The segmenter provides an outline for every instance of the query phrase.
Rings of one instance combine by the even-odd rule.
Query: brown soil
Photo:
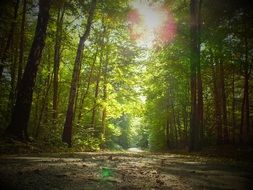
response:
[[[66,190],[79,189],[99,189],[103,190],[124,189],[134,190],[135,189],[236,189],[240,190],[247,189],[252,189],[253,185],[252,178],[253,167],[250,163],[216,159],[190,155],[168,154],[154,154],[143,152],[135,153],[129,152],[123,153],[101,152],[99,153],[70,153],[54,154],[55,153],[46,154],[8,155],[0,156],[0,189],[24,189],[33,190],[56,189]]]

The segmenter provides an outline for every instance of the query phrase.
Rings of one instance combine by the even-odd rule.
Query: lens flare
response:
[[[171,42],[175,35],[176,31],[176,26],[173,18],[169,12],[168,9],[164,8],[159,4],[151,4],[146,1],[135,1],[131,3],[132,10],[128,13],[128,20],[130,36],[132,40],[136,41],[139,46],[144,47],[150,48],[156,45],[162,45]]]

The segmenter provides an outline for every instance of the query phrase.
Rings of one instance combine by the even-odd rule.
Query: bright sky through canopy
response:
[[[130,4],[132,8],[128,16],[128,19],[130,35],[132,40],[136,41],[139,46],[144,47],[150,48],[157,44],[164,44],[170,42],[173,38],[175,34],[175,23],[172,17],[169,12],[166,8],[162,7],[162,5],[157,3],[153,3],[147,0],[135,0]]]

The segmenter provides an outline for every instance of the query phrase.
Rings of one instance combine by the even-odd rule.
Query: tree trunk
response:
[[[233,144],[235,144],[235,129],[236,125],[235,121],[236,123],[235,116],[235,72],[233,67],[232,85],[232,134]]]
[[[249,112],[249,78],[248,71],[244,71],[247,72],[244,76],[244,88],[243,97],[241,113],[241,118],[240,135],[240,139],[241,143],[243,143],[248,140],[248,135],[250,131]]]
[[[97,104],[97,100],[99,93],[99,88],[101,77],[102,67],[103,63],[104,59],[103,61],[104,49],[104,34],[103,36],[102,34],[101,41],[100,41],[101,43],[100,56],[98,72],[97,77],[95,90],[94,99],[94,104],[92,112],[92,116],[91,123],[94,129],[95,133],[95,137],[98,138],[99,138],[100,135],[102,130],[97,128],[96,123],[96,118]],[[103,34],[105,33],[105,30],[103,30]]]
[[[170,143],[170,115],[169,108],[167,105],[167,107],[166,110],[167,108],[166,115],[166,145],[169,150],[171,146]]]
[[[240,138],[239,136],[240,140],[240,143],[243,143],[244,137],[244,132],[245,134],[244,127],[244,115],[245,111],[244,113],[245,107],[245,88],[244,86],[244,91],[243,96],[241,110],[241,116],[240,131]]]
[[[190,15],[191,19],[190,26],[190,31],[191,41],[190,45],[191,51],[190,55],[191,71],[191,112],[190,133],[190,151],[194,151],[199,150],[200,146],[200,117],[201,119],[200,111],[199,107],[200,109],[201,104],[197,104],[199,99],[201,102],[201,97],[199,97],[202,90],[203,89],[196,89],[201,87],[200,84],[201,84],[200,75],[200,56],[199,27],[199,21],[200,1],[198,0],[191,0],[190,5]]]
[[[188,141],[188,114],[185,104],[182,109],[183,116],[184,130],[184,138],[186,139],[184,139],[187,143]]]
[[[98,51],[98,49],[97,49],[93,60],[91,68],[88,79],[87,84],[87,85],[86,89],[81,98],[80,109],[79,107],[79,112],[77,120],[77,123],[81,123],[80,122],[82,115],[82,111],[84,103],[84,101],[89,92],[91,81],[92,76],[94,69],[97,57]]]
[[[223,141],[226,145],[229,141],[228,127],[227,122],[227,105],[226,98],[225,85],[224,72],[223,61],[221,60],[219,65],[220,75],[220,87],[222,102],[222,113],[223,129]]]
[[[243,15],[244,23],[244,36],[245,54],[245,60],[243,64],[244,68],[244,88],[242,105],[241,114],[241,118],[240,135],[240,139],[241,143],[245,143],[243,142],[248,141],[248,137],[250,129],[250,115],[249,94],[249,81],[251,70],[251,65],[249,64],[248,57],[248,51],[249,51],[248,47],[247,24],[245,19],[245,15]]]
[[[33,88],[35,83],[37,72],[45,42],[47,26],[49,18],[49,10],[51,2],[50,0],[39,0],[39,12],[37,24],[34,38],[28,59],[28,60],[20,85],[17,95],[16,103],[13,111],[12,116],[11,122],[7,129],[7,133],[17,138],[23,139],[28,137],[27,134],[27,130],[29,118],[32,102]]]
[[[109,55],[109,49],[107,46],[106,52],[105,65],[103,71],[104,78],[103,91],[104,95],[103,93],[103,99],[106,104],[107,98],[107,77],[108,71]],[[105,136],[106,132],[106,124],[107,110],[107,106],[105,105],[102,112],[102,140]]]
[[[199,148],[201,148],[204,137],[204,129],[203,110],[203,96],[202,81],[201,72],[200,55],[200,51],[201,37],[200,39],[201,31],[201,5],[202,1],[200,0],[199,0],[198,11],[198,13],[196,13],[198,16],[197,20],[198,26],[198,35],[197,42],[198,56],[196,64],[197,70],[197,120],[199,124],[199,139],[200,143]]]
[[[181,119],[180,112],[178,112],[177,115],[177,121],[178,131],[177,129],[178,133],[178,141],[181,142],[183,138],[182,137],[181,123]]]
[[[58,80],[60,61],[60,55],[62,36],[62,31],[63,19],[65,10],[65,6],[64,3],[60,5],[59,6],[57,17],[56,28],[57,26],[55,39],[54,54],[54,69],[53,88],[53,124],[55,128],[55,126],[57,122],[58,112]]]
[[[48,96],[52,81],[52,77],[50,73],[49,73],[47,77],[47,79],[45,83],[45,85],[46,89],[43,97],[42,100],[41,105],[42,103],[42,108],[41,108],[38,120],[37,126],[36,127],[35,136],[36,140],[39,136],[39,134],[41,130],[41,123],[45,110],[48,105],[47,106],[48,102]]]
[[[78,102],[80,91],[80,84],[81,86],[80,82],[80,78],[79,75],[80,77],[81,67],[82,66],[80,63],[79,67],[80,66],[78,69],[78,73],[77,76],[78,74],[77,85],[76,96],[74,102],[74,106],[73,111],[74,109],[73,115],[73,119],[74,123],[76,121],[75,118],[77,117],[75,117],[78,105],[77,107],[78,103]],[[83,57],[81,57],[81,60],[83,60]]]
[[[176,118],[174,105],[173,101],[174,103],[173,99],[171,103],[172,114],[173,120],[174,136],[175,138],[173,139],[175,139],[174,143],[173,143],[176,148],[178,144],[178,131],[177,127]]]
[[[26,0],[23,0],[23,11],[21,24],[20,31],[20,35],[19,52],[19,57],[18,70],[18,74],[17,87],[16,91],[18,91],[18,89],[20,86],[23,70],[23,65],[24,49],[24,40],[25,36],[24,32],[25,28],[26,14],[26,7],[27,3]]]
[[[62,141],[67,143],[69,147],[71,147],[72,139],[72,130],[74,106],[76,96],[76,92],[78,77],[79,77],[78,74],[79,73],[78,69],[80,68],[82,53],[84,48],[84,44],[87,39],[89,35],[92,23],[93,17],[95,11],[96,3],[98,1],[94,0],[91,3],[91,7],[89,11],[89,15],[87,21],[86,28],[84,33],[80,38],[77,51],[75,60],[74,67],[71,84],[69,96],[68,106],[65,123],[63,132],[62,137]]]
[[[245,93],[244,91],[245,95],[245,122],[247,135],[249,135],[250,131],[250,112],[249,97],[249,77],[248,73],[245,77]]]
[[[9,103],[8,101],[9,107],[8,105],[9,111],[8,111],[11,115],[14,106],[16,94],[16,86],[17,70],[17,64],[18,52],[18,48],[16,43],[14,44],[13,42],[12,48],[13,56],[12,54],[12,59],[11,63],[12,61],[11,70],[11,88],[9,96]],[[11,116],[9,115],[8,115],[9,117],[8,118]],[[14,40],[15,42],[15,37]]]
[[[218,146],[220,144],[222,144],[222,110],[220,96],[221,98],[221,92],[219,86],[220,82],[217,75],[219,72],[218,66],[216,65],[214,65],[213,68],[213,91],[214,99],[215,109],[215,113],[214,117],[216,129],[217,142]]]
[[[95,133],[95,137],[99,137],[99,129],[97,129],[96,124],[96,118],[97,104],[97,100],[99,92],[99,87],[101,74],[102,58],[101,59],[102,55],[103,52],[101,50],[100,64],[98,69],[99,69],[96,82],[94,97],[94,101],[92,113],[91,122],[92,126],[94,129]]]

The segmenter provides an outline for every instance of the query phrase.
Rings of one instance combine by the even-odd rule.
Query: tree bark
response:
[[[19,55],[18,72],[17,87],[16,91],[18,91],[18,89],[20,86],[21,79],[22,77],[23,69],[23,65],[24,49],[24,43],[25,35],[24,33],[25,29],[26,13],[26,7],[27,3],[26,0],[23,0],[23,11],[21,24],[20,29],[20,36],[19,51]]]
[[[16,103],[13,111],[12,116],[11,122],[7,129],[7,133],[14,137],[24,139],[28,137],[27,132],[29,117],[31,109],[32,102],[33,88],[35,84],[36,77],[40,60],[44,46],[45,42],[47,26],[49,18],[49,10],[51,2],[50,0],[39,0],[39,12],[37,24],[34,38],[28,59],[28,60],[20,85],[17,95]]]
[[[170,127],[171,127],[170,124],[170,115],[169,106],[167,106],[166,109],[166,130],[165,128],[166,132],[165,130],[166,134],[166,145],[169,150],[171,148],[171,144],[170,135],[171,137],[170,132],[171,134]]]
[[[201,148],[203,142],[204,136],[204,128],[203,109],[203,93],[202,82],[201,71],[200,56],[201,34],[201,8],[202,0],[199,0],[198,11],[198,13],[196,13],[198,17],[197,16],[198,30],[198,36],[197,40],[198,58],[196,63],[197,71],[197,120],[199,124],[199,139],[200,143],[199,148]]]
[[[222,113],[223,129],[223,141],[226,145],[229,141],[228,127],[227,122],[227,106],[226,97],[225,84],[224,73],[223,60],[221,60],[219,65],[220,81],[220,87],[222,102]]]
[[[213,65],[213,92],[214,98],[215,110],[214,121],[215,119],[216,135],[217,145],[223,144],[222,143],[222,106],[220,98],[221,98],[221,89],[219,85],[220,85],[219,77],[216,75],[219,73],[219,69],[217,65]]]
[[[54,56],[54,69],[53,88],[53,124],[55,128],[55,126],[57,122],[58,112],[58,79],[60,63],[60,53],[61,49],[62,33],[63,18],[64,18],[65,7],[64,3],[62,4],[61,4],[58,10],[56,26],[57,26],[55,39]]]
[[[249,112],[250,112],[249,103],[249,77],[248,73],[245,73],[244,78],[244,85],[243,98],[242,102],[241,117],[240,135],[240,142],[243,143],[248,140],[248,135],[250,131]],[[247,72],[249,71],[244,71]]]
[[[191,48],[190,57],[191,69],[190,67],[191,73],[191,112],[190,133],[190,151],[195,151],[200,149],[200,124],[201,126],[200,118],[201,120],[200,107],[202,105],[197,102],[201,100],[201,92],[202,94],[200,75],[200,42],[199,37],[200,33],[199,28],[199,21],[200,1],[198,0],[191,0],[190,5],[190,33],[191,39],[190,44]]]
[[[104,51],[104,35],[101,35],[103,36],[100,39],[101,44],[99,65],[97,77],[96,82],[96,84],[94,96],[94,104],[92,112],[91,123],[94,129],[95,133],[95,137],[98,138],[99,138],[100,134],[101,134],[102,130],[97,128],[96,123],[96,119],[97,105],[97,101],[99,93],[99,88],[101,77],[102,67],[104,60],[103,61]],[[105,31],[105,30],[103,30],[103,34],[106,32]]]
[[[91,3],[91,8],[90,8],[86,26],[86,28],[83,34],[80,38],[77,51],[75,60],[74,67],[71,84],[69,95],[69,97],[67,113],[62,136],[62,141],[67,143],[69,147],[71,147],[72,141],[72,130],[74,106],[76,95],[77,84],[78,78],[79,77],[78,74],[79,73],[78,69],[80,68],[82,53],[84,48],[84,44],[87,39],[89,35],[92,23],[93,17],[95,11],[96,3],[98,1],[94,0]]]
[[[45,111],[47,106],[48,106],[48,96],[52,81],[52,77],[51,73],[48,73],[47,79],[45,83],[46,90],[45,88],[44,96],[43,96],[41,104],[42,104],[42,108],[41,108],[38,120],[37,126],[36,127],[35,136],[36,140],[39,136],[41,129],[41,122]]]
[[[235,116],[235,72],[233,67],[232,86],[232,141],[234,145],[235,143],[235,129],[236,125],[235,121],[236,123]]]
[[[94,101],[92,113],[91,122],[92,126],[94,129],[95,133],[95,137],[99,137],[99,129],[97,129],[96,124],[96,117],[97,105],[97,101],[99,93],[99,89],[100,81],[101,73],[102,59],[103,51],[101,51],[100,58],[100,64],[98,69],[99,69],[97,76],[95,90],[94,97]]]
[[[251,72],[251,67],[249,63],[248,56],[248,50],[249,52],[248,43],[247,26],[246,19],[246,15],[243,15],[244,23],[244,36],[245,56],[245,61],[243,62],[244,70],[244,87],[242,104],[241,113],[241,117],[240,136],[240,142],[243,143],[246,141],[248,141],[248,137],[250,130],[250,114],[249,95],[249,80]]]
[[[172,111],[173,123],[174,138],[175,136],[174,141],[174,143],[173,143],[176,148],[178,145],[178,131],[177,127],[176,118],[175,109],[173,101],[174,102],[172,99],[171,106]]]
[[[106,52],[105,65],[103,71],[104,80],[103,89],[103,100],[106,104],[107,98],[107,77],[108,71],[109,55],[109,49],[107,46]],[[107,110],[107,106],[105,105],[102,112],[102,123],[101,121],[102,129],[102,139],[105,138],[106,132],[106,124]]]
[[[12,61],[11,70],[11,88],[9,96],[9,103],[8,101],[9,106],[7,107],[9,107],[9,111],[8,111],[11,115],[14,106],[16,94],[16,87],[17,71],[17,64],[18,52],[18,48],[16,43],[13,43],[12,47],[12,51],[13,53],[11,63]],[[14,40],[15,42],[15,37]],[[9,114],[8,116],[10,116]]]

